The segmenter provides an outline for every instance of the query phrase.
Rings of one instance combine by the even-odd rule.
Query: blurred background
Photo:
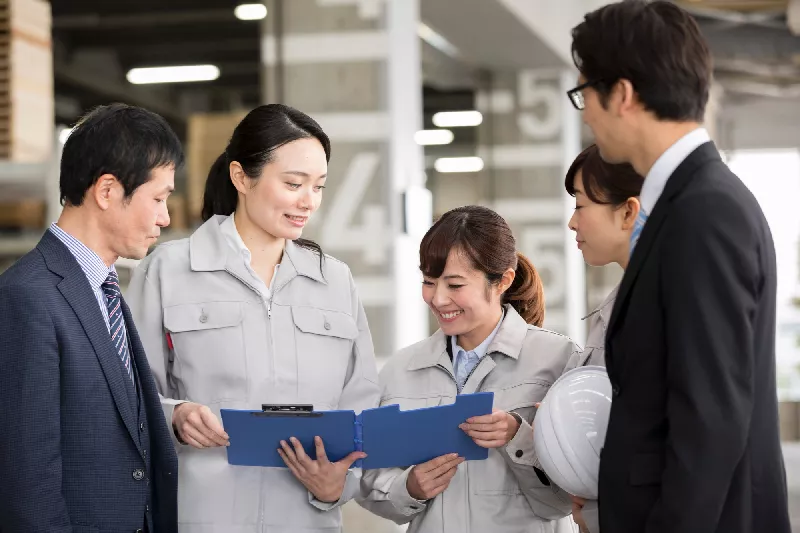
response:
[[[583,342],[586,332],[582,317],[599,304],[622,277],[619,267],[586,268],[566,224],[574,205],[562,186],[565,169],[592,138],[564,94],[576,85],[577,74],[570,57],[570,30],[586,13],[608,2],[597,0],[273,0],[249,5],[227,0],[140,0],[133,2],[95,0],[0,0],[0,272],[35,246],[45,227],[59,216],[58,173],[61,147],[76,119],[96,105],[119,102],[142,106],[165,116],[184,143],[188,164],[177,176],[177,191],[169,200],[172,224],[161,240],[186,237],[198,226],[205,176],[243,114],[259,104],[281,102],[313,115],[333,140],[333,152],[325,198],[306,235],[351,266],[366,308],[380,365],[396,350],[431,334],[435,324],[420,299],[417,244],[433,219],[447,210],[467,203],[492,206],[512,224],[520,250],[531,258],[544,279],[547,304],[546,326]],[[779,261],[778,365],[781,429],[796,522],[800,531],[800,314],[800,257],[800,0],[676,0],[697,18],[715,55],[715,81],[705,123],[729,164],[758,197],[773,230]],[[348,504],[344,529],[349,533],[401,531]],[[121,260],[117,266],[124,284],[136,262]]]

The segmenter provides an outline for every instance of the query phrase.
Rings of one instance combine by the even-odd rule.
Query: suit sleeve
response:
[[[0,290],[0,422],[0,427],[5,429],[0,445],[0,531],[45,531],[55,533],[67,533],[72,531],[66,503],[61,491],[62,483],[60,377],[60,355],[58,338],[47,305],[47,300],[30,287],[9,286]]]
[[[339,402],[338,409],[355,411],[358,415],[364,409],[377,407],[380,395],[377,370],[372,339],[366,316],[353,280],[350,276],[350,289],[353,312],[353,316],[356,320],[358,331],[358,335],[354,342],[345,384]],[[326,511],[340,506],[359,495],[362,471],[353,468],[348,471],[342,496],[337,502],[326,503],[316,499],[312,493],[308,493],[310,503],[318,509]]]
[[[661,245],[661,288],[666,335],[667,419],[668,430],[660,500],[652,510],[646,528],[647,533],[696,533],[715,531],[734,471],[745,450],[753,405],[754,329],[752,321],[763,284],[759,256],[767,251],[761,229],[733,198],[719,194],[712,206],[707,197],[686,199],[675,205],[664,227]]]
[[[179,442],[172,427],[173,410],[177,404],[184,403],[173,384],[172,373],[172,354],[167,343],[166,332],[163,325],[163,311],[160,287],[156,278],[155,268],[150,269],[152,258],[147,258],[135,269],[125,295],[126,301],[130,309],[157,387],[166,422],[170,430],[170,434],[177,451],[186,446]]]

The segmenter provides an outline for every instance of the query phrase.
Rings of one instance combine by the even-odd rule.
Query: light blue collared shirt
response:
[[[489,346],[496,335],[503,320],[505,312],[503,310],[503,314],[494,329],[486,339],[473,350],[466,351],[457,344],[457,336],[451,336],[451,345],[453,356],[455,375],[459,395],[464,386],[467,379],[474,368],[486,354]]]
[[[76,260],[83,271],[95,296],[107,327],[110,333],[110,326],[106,299],[102,289],[102,285],[106,280],[110,273],[115,271],[114,264],[109,268],[99,256],[80,241],[62,229],[55,222],[50,225],[49,229],[69,250]]]

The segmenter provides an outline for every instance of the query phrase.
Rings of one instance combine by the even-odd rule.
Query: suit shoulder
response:
[[[535,343],[539,348],[543,346],[555,350],[574,350],[578,349],[577,345],[567,336],[557,332],[532,325],[528,325],[528,330],[526,334],[524,342],[525,346],[529,346]]]
[[[51,275],[45,263],[44,258],[38,249],[33,249],[13,264],[4,272],[0,276],[0,288],[8,286],[22,286],[26,287],[30,290],[37,290],[42,287],[43,275]]]

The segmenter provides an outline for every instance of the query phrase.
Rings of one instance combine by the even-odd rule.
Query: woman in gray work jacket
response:
[[[498,214],[484,207],[466,206],[446,213],[427,233],[420,246],[420,263],[423,276],[422,296],[442,328],[427,339],[401,350],[388,361],[380,373],[381,404],[399,404],[402,410],[454,403],[458,394],[493,391],[495,413],[469,420],[461,427],[478,445],[489,448],[488,460],[464,462],[459,458],[445,455],[420,465],[365,471],[362,481],[363,492],[360,504],[376,514],[401,524],[409,523],[409,533],[481,533],[554,532],[558,520],[568,515],[572,506],[569,496],[551,483],[542,472],[512,461],[533,449],[532,423],[535,409],[577,348],[567,337],[541,328],[544,317],[543,285],[530,261],[515,250],[515,240],[508,225]],[[425,434],[409,435],[409,439],[426,439]]]
[[[575,232],[577,245],[582,252],[585,262],[592,266],[601,266],[616,263],[623,269],[627,267],[630,251],[630,237],[640,209],[638,198],[645,180],[628,164],[609,164],[602,159],[596,146],[592,145],[581,153],[572,164],[565,178],[565,186],[568,193],[575,198],[575,211],[569,222],[569,228]],[[601,305],[586,317],[589,321],[586,347],[569,361],[566,370],[585,365],[596,365],[605,366],[604,354],[606,333],[617,292],[615,287]],[[597,501],[588,502],[573,496],[573,518],[582,530],[591,533],[598,533]]]
[[[265,105],[252,110],[235,129],[226,150],[213,166],[207,181],[203,212],[204,223],[190,238],[161,244],[137,269],[126,294],[159,389],[166,418],[174,428],[179,458],[179,526],[181,533],[262,533],[331,532],[341,530],[340,506],[359,492],[360,471],[349,468],[362,455],[355,453],[336,463],[323,459],[320,444],[314,461],[287,441],[281,453],[290,468],[230,467],[225,456],[228,439],[219,418],[221,408],[260,409],[262,404],[312,404],[316,410],[343,409],[359,411],[376,406],[379,392],[371,338],[364,312],[347,265],[321,253],[319,246],[300,238],[304,226],[320,205],[331,145],[322,129],[309,116],[283,105]]]

